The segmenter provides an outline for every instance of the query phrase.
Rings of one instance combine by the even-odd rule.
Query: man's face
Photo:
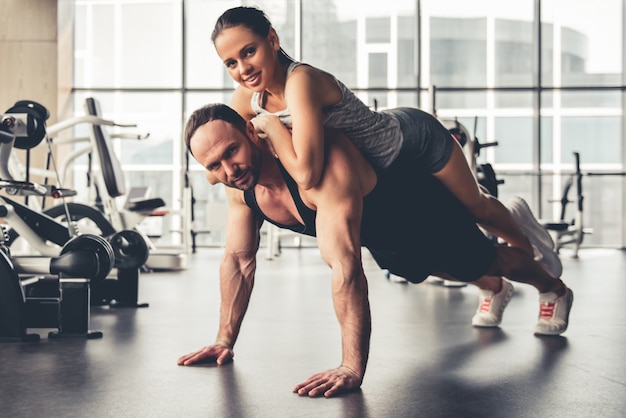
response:
[[[221,120],[213,120],[199,127],[190,139],[190,148],[196,160],[208,170],[207,178],[211,178],[227,186],[243,190],[249,190],[257,184],[261,167],[261,159],[259,150],[252,143],[249,138],[231,124]],[[249,124],[249,135],[254,133]]]

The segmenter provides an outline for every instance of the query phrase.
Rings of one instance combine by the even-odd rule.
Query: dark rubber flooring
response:
[[[453,289],[430,283],[410,285],[387,281],[367,253],[364,257],[370,285],[373,326],[370,361],[362,390],[333,399],[309,399],[292,394],[292,387],[314,373],[338,366],[340,359],[340,333],[331,303],[328,268],[322,263],[316,249],[285,249],[280,257],[267,261],[260,252],[255,292],[235,351],[235,362],[225,366],[177,367],[177,357],[212,342],[216,334],[219,303],[218,270],[221,250],[204,248],[191,257],[188,271],[141,274],[140,301],[151,305],[142,309],[92,307],[92,329],[104,331],[102,340],[49,340],[44,329],[40,343],[0,343],[0,417],[422,417],[625,417],[626,413],[626,252],[611,250],[582,250],[579,259],[572,259],[563,251],[564,279],[576,293],[569,328],[562,337],[537,337],[532,334],[538,311],[537,293],[530,286],[518,285],[500,329],[474,329],[469,323],[478,302],[475,287]]]

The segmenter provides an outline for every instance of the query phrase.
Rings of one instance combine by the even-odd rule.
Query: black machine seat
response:
[[[150,188],[143,186],[140,187],[132,187],[128,192],[126,201],[124,205],[124,209],[134,212],[141,212],[149,214],[153,216],[161,215],[161,213],[157,213],[155,210],[166,205],[162,198],[150,198]],[[164,211],[164,214],[168,211]]]
[[[99,162],[107,191],[110,197],[115,198],[126,194],[125,181],[124,174],[119,161],[114,151],[111,139],[107,131],[100,125],[92,124],[92,128],[99,157]],[[150,212],[160,207],[166,206],[162,198],[134,198],[127,201],[125,208],[131,211],[138,212]],[[86,99],[85,106],[86,112],[90,115],[102,118],[102,114],[99,102],[94,98],[90,97]]]
[[[127,202],[124,207],[130,211],[139,212],[152,212],[157,209],[161,207],[166,206],[164,200],[160,198],[151,198],[147,199],[132,199]]]
[[[111,139],[107,132],[99,125],[93,124],[92,128],[100,160],[100,164],[105,183],[109,196],[114,197],[122,196],[126,193],[125,186],[125,181],[121,165],[114,152]],[[86,98],[85,107],[88,114],[93,116],[102,117],[99,101],[93,98]]]
[[[572,188],[573,182],[572,178],[569,178],[566,182],[563,191],[562,197],[560,201],[561,205],[561,209],[560,218],[556,220],[541,221],[542,223],[547,230],[553,231],[561,233],[567,231],[574,223],[574,221],[569,222],[565,220],[566,213],[565,210],[567,205],[572,202],[568,198],[570,189]]]
[[[579,248],[583,240],[584,235],[592,233],[592,230],[583,226],[583,203],[584,197],[582,191],[582,173],[580,167],[580,154],[574,151],[575,170],[565,183],[561,199],[556,201],[561,203],[561,209],[559,219],[553,220],[542,221],[542,223],[547,230],[552,231],[555,239],[555,249],[557,253],[564,246],[570,244],[574,244],[573,253],[573,257],[577,257]],[[574,215],[569,222],[566,218],[566,208],[569,203],[575,203],[576,208]],[[575,199],[569,200],[569,192],[574,187],[576,195]]]
[[[556,220],[543,220],[541,221],[545,228],[552,231],[561,232],[566,231],[575,224],[573,219],[570,223],[566,219],[566,208],[568,204],[573,202],[569,198],[570,191],[574,185],[574,177],[576,177],[578,182],[580,180],[581,173],[580,170],[580,160],[579,153],[575,152],[574,154],[575,160],[575,171],[574,176],[569,177],[564,184],[562,196],[560,200],[557,201],[561,203],[560,217]],[[577,199],[578,209],[582,212],[582,201],[581,186],[579,182],[577,186]]]
[[[543,222],[544,227],[549,230],[556,231],[566,231],[573,224],[562,221],[560,222]]]

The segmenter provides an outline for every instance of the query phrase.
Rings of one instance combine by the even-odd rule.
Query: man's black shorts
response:
[[[377,187],[365,198],[361,234],[362,244],[369,249],[379,266],[412,282],[419,283],[434,273],[446,273],[461,281],[473,281],[485,274],[496,258],[495,244],[483,234],[476,224],[476,220],[464,205],[441,183],[429,173],[416,174],[416,168],[397,163],[379,173]]]

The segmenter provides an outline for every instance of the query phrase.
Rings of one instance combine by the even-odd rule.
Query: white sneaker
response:
[[[491,291],[479,289],[479,305],[477,310],[472,319],[472,325],[476,327],[498,327],[501,323],[504,310],[508,304],[513,294],[514,290],[512,283],[502,278],[502,287],[500,291],[495,294]]]
[[[555,278],[560,278],[562,271],[562,264],[558,255],[554,250],[554,242],[548,231],[537,221],[531,210],[525,200],[520,197],[514,197],[508,204],[508,208],[513,218],[527,237],[532,245],[534,250],[535,259],[544,269],[549,274]]]
[[[535,329],[535,334],[540,335],[559,335],[566,331],[569,319],[569,315],[573,302],[573,292],[568,287],[565,294],[559,297],[554,292],[540,293],[540,308],[539,319]]]

